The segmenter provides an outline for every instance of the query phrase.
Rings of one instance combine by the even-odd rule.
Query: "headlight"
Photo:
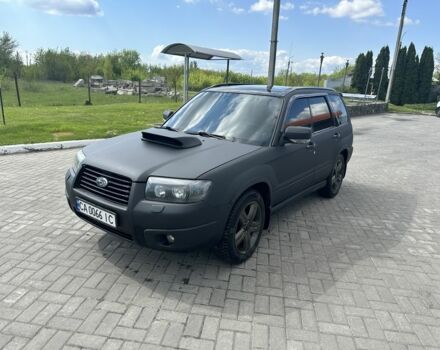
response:
[[[74,162],[73,168],[76,174],[80,168],[86,157],[85,156],[82,150],[81,150],[79,151],[78,151],[75,157]]]
[[[146,199],[156,201],[180,203],[190,203],[199,201],[206,197],[211,184],[211,181],[201,180],[191,180],[177,179],[154,177],[149,177],[147,181],[145,192]]]

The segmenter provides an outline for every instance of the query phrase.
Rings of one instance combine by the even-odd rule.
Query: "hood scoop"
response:
[[[157,128],[152,128],[142,131],[142,140],[175,148],[182,149],[190,148],[202,145],[202,143],[198,137],[189,135],[183,133]]]

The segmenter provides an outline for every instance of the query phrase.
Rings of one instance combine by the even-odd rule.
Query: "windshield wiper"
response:
[[[194,135],[198,135],[204,137],[210,137],[220,139],[226,139],[226,137],[225,136],[212,133],[210,133],[206,131],[201,130],[199,131],[186,131],[186,133]]]

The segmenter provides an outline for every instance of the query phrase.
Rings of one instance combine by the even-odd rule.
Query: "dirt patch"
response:
[[[75,134],[72,132],[56,132],[52,134],[55,140],[59,140],[61,138],[73,136]]]

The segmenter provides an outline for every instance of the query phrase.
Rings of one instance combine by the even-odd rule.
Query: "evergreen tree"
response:
[[[415,47],[413,43],[411,43],[408,48],[406,55],[404,75],[404,79],[403,90],[401,100],[401,104],[409,104],[416,103],[418,99],[417,96],[418,69],[418,59],[416,55],[416,51]]]
[[[363,71],[365,66],[366,60],[365,53],[360,53],[362,54],[359,54],[355,62],[355,66],[353,70],[353,74],[351,82],[351,87],[355,88],[359,92],[361,92],[362,88],[361,84],[362,80]]]
[[[351,83],[351,87],[355,88],[359,93],[364,93],[368,79],[368,76],[370,72],[371,66],[372,68],[373,55],[372,51],[367,51],[367,54],[362,53],[358,56],[356,60]]]
[[[432,80],[434,69],[434,62],[433,49],[430,47],[425,47],[421,56],[420,61],[418,75],[418,103],[427,103],[429,100],[430,91],[431,91]]]
[[[402,98],[405,79],[405,74],[406,54],[408,48],[404,47],[400,49],[396,65],[394,75],[394,79],[390,99],[391,103],[398,105],[403,105]]]
[[[388,77],[388,70],[390,55],[389,47],[387,46],[382,47],[378,56],[376,60],[375,65],[373,83],[373,88],[375,92],[380,100],[385,100],[389,80]],[[380,81],[382,75],[382,83]],[[380,92],[379,89],[379,84],[381,84],[380,87]],[[382,68],[383,70],[383,76],[382,73]]]

